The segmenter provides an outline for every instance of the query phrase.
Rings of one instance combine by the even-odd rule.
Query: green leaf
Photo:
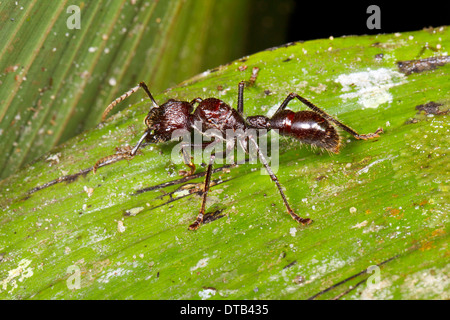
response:
[[[337,156],[303,146],[293,139],[281,138],[278,177],[294,210],[300,215],[315,220],[310,226],[300,226],[286,213],[275,186],[267,175],[260,175],[260,164],[225,168],[217,164],[207,202],[207,212],[219,212],[223,217],[203,225],[195,232],[186,229],[195,220],[201,201],[198,191],[203,182],[204,169],[199,166],[196,174],[188,180],[176,174],[186,167],[171,160],[172,143],[152,145],[129,162],[122,161],[100,168],[95,176],[91,171],[27,195],[27,191],[63,176],[72,175],[92,166],[99,158],[115,153],[115,147],[134,145],[144,129],[142,122],[150,105],[146,99],[116,115],[104,125],[71,139],[20,172],[1,182],[0,265],[0,298],[7,299],[360,299],[449,299],[448,265],[448,148],[449,66],[447,53],[450,48],[450,28],[441,28],[398,34],[324,39],[292,44],[261,52],[199,75],[164,93],[154,96],[160,104],[171,98],[191,100],[197,97],[217,97],[235,107],[238,81],[249,79],[253,67],[261,68],[255,86],[246,88],[244,102],[246,115],[266,114],[277,107],[290,92],[297,92],[361,133],[370,133],[383,126],[384,132],[379,138],[367,141],[355,140],[343,131],[345,145]],[[293,110],[305,109],[297,100],[288,105]],[[77,275],[79,269],[80,289],[75,289]],[[411,72],[412,66],[421,67],[421,72]]]
[[[142,81],[150,83],[154,92],[158,93],[167,88],[206,69],[228,61],[241,55],[245,38],[240,35],[248,22],[246,18],[249,8],[249,1],[224,1],[216,2],[204,0],[192,1],[175,0],[161,1],[128,0],[118,1],[43,1],[33,0],[24,2],[14,1],[4,1],[0,3],[0,74],[0,145],[3,155],[0,161],[0,178],[4,178],[59,144],[87,129],[94,127],[99,121],[105,105],[124,91]],[[73,5],[80,7],[80,29],[70,29],[68,25],[76,18],[74,11],[68,9]]]

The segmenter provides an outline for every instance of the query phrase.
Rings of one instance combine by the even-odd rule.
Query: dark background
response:
[[[341,1],[331,2],[313,1],[304,5],[302,0],[294,3],[294,9],[291,14],[288,29],[288,39],[292,41],[300,39],[304,40],[334,36],[339,36],[355,34],[367,34],[388,33],[419,30],[430,26],[437,27],[450,23],[450,1],[407,1],[392,1],[384,3],[368,2],[363,1],[353,4],[347,4]],[[366,24],[367,20],[371,14],[366,13],[368,8],[372,3],[379,6],[381,13],[381,29],[368,29]],[[403,2],[407,5],[398,5]]]
[[[250,29],[248,31],[251,39],[245,51],[252,53],[287,42],[300,41],[348,35],[358,35],[414,31],[430,27],[437,27],[450,24],[450,1],[360,1],[356,2],[334,1],[304,1],[282,0],[277,1],[269,0],[255,0],[252,4]],[[366,23],[371,14],[367,14],[367,9],[371,4],[379,6],[381,13],[381,29],[368,29]]]

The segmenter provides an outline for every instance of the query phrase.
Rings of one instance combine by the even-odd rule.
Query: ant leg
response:
[[[94,174],[95,174],[99,167],[102,167],[124,159],[130,160],[134,157],[130,155],[130,150],[131,150],[129,146],[125,146],[127,147],[120,147],[116,148],[116,153],[112,155],[107,156],[98,160],[95,164],[92,169]]]
[[[196,167],[194,163],[192,162],[192,158],[190,154],[185,148],[187,147],[191,147],[191,145],[183,145],[181,148],[182,153],[183,157],[183,160],[186,166],[190,168],[190,172],[182,170],[179,171],[179,175],[186,177],[189,176],[193,175],[195,173]]]
[[[278,109],[275,114],[284,110],[288,104],[292,99],[297,98],[301,102],[311,109],[315,112],[319,114],[323,117],[331,121],[344,130],[352,135],[357,139],[361,139],[365,140],[374,138],[379,137],[379,133],[383,132],[383,128],[378,128],[374,133],[366,134],[360,134],[348,126],[344,124],[337,120],[327,113],[306,99],[295,93],[290,93],[283,102]]]
[[[136,154],[138,150],[142,145],[143,142],[147,137],[150,133],[150,131],[148,130],[146,130],[134,148],[131,150],[130,155],[134,157]]]
[[[243,96],[245,84],[245,81],[241,81],[238,86],[238,98],[237,107],[237,111],[242,117],[243,115],[243,107],[244,109],[243,102]]]
[[[243,116],[243,108],[244,108],[243,104],[243,100],[244,88],[246,85],[249,86],[253,86],[256,81],[258,75],[259,69],[258,67],[254,67],[252,70],[252,74],[249,81],[241,81],[238,86],[238,97],[237,110],[240,115]]]
[[[248,138],[255,146],[258,153],[258,155],[265,168],[270,176],[272,180],[276,185],[282,198],[287,211],[293,219],[302,224],[305,225],[309,224],[313,222],[311,219],[307,218],[302,218],[296,214],[294,213],[289,204],[276,175],[273,172],[271,168],[256,142],[253,137]]]
[[[121,148],[117,148],[116,151],[117,150],[116,154],[104,157],[97,161],[93,167],[93,173],[96,174],[97,169],[100,167],[105,166],[124,159],[129,160],[133,159],[136,154],[137,154],[138,150],[142,145],[143,141],[146,139],[149,134],[149,131],[146,131],[140,139],[139,141],[134,148],[131,149],[129,146]]]
[[[181,147],[181,151],[183,156],[183,160],[185,165],[190,168],[189,172],[184,170],[179,170],[179,175],[186,177],[194,174],[196,169],[196,165],[192,162],[192,158],[190,152],[186,149],[188,148],[195,147],[199,147],[203,150],[207,148],[208,146],[212,145],[217,142],[215,140],[211,142],[207,142],[200,144],[183,144]]]
[[[144,82],[139,82],[141,83],[137,86],[131,89],[119,97],[109,104],[105,110],[102,115],[102,120],[100,121],[104,122],[105,121],[107,116],[112,109],[118,104],[134,93],[138,91],[139,88],[143,88],[144,90],[147,94],[152,102],[154,108],[155,107],[159,107],[155,100],[154,99],[147,86]]]
[[[215,159],[215,155],[211,153],[210,159],[207,170],[206,175],[202,197],[202,202],[201,207],[199,213],[195,222],[189,226],[189,230],[194,230],[198,229],[198,228],[203,221],[203,220],[205,213],[205,208],[206,204],[207,194],[209,190],[210,183],[212,172],[213,164]]]

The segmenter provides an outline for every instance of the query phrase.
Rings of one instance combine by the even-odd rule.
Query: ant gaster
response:
[[[112,102],[105,110],[102,117],[103,122],[113,107],[141,88],[147,93],[153,105],[144,121],[147,127],[142,136],[134,148],[120,148],[116,154],[98,160],[93,169],[94,174],[99,167],[123,159],[131,160],[143,144],[165,142],[171,140],[172,134],[175,130],[199,131],[204,132],[209,129],[216,129],[224,135],[227,129],[237,130],[256,129],[277,129],[279,134],[293,137],[302,143],[310,144],[338,154],[341,146],[341,138],[334,125],[338,126],[352,135],[357,139],[370,139],[379,137],[379,133],[383,132],[382,127],[370,134],[359,134],[349,127],[335,119],[309,101],[295,93],[289,94],[271,118],[260,115],[244,118],[243,92],[247,81],[241,81],[238,86],[238,98],[237,109],[232,108],[221,100],[214,98],[201,99],[197,98],[190,102],[171,99],[162,105],[158,105],[144,82],[133,88]],[[255,146],[257,154],[272,180],[276,184],[287,211],[293,219],[304,225],[310,224],[312,220],[308,218],[301,218],[291,208],[277,178],[260,149],[254,137],[248,136],[249,141]],[[213,165],[216,155],[212,153],[207,168],[200,210],[196,220],[189,227],[190,231],[197,229],[203,221],[207,196],[210,184]],[[295,112],[286,108],[290,101],[296,98],[312,110]],[[183,158],[185,163],[191,170],[187,175],[194,174],[195,166],[186,150],[182,147]],[[255,81],[258,69],[254,68],[250,84]],[[194,123],[201,123],[201,128],[195,127]],[[202,145],[203,149],[208,145]],[[195,103],[199,105],[194,108]]]

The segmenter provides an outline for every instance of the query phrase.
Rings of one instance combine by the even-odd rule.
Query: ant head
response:
[[[169,141],[177,130],[191,130],[191,113],[193,110],[192,104],[186,101],[181,101],[170,99],[167,102],[159,106],[155,106],[151,108],[144,120],[144,122],[147,127],[146,132],[149,132],[149,136],[145,139],[155,142],[162,142]]]
[[[261,115],[256,115],[258,116],[253,116],[247,117],[246,121],[252,128],[259,129],[269,129],[270,124],[269,120],[270,119],[266,117]]]
[[[158,123],[161,116],[162,110],[161,108],[157,107],[152,107],[144,120],[145,125],[149,128],[147,129],[153,129],[156,122],[157,123]]]

